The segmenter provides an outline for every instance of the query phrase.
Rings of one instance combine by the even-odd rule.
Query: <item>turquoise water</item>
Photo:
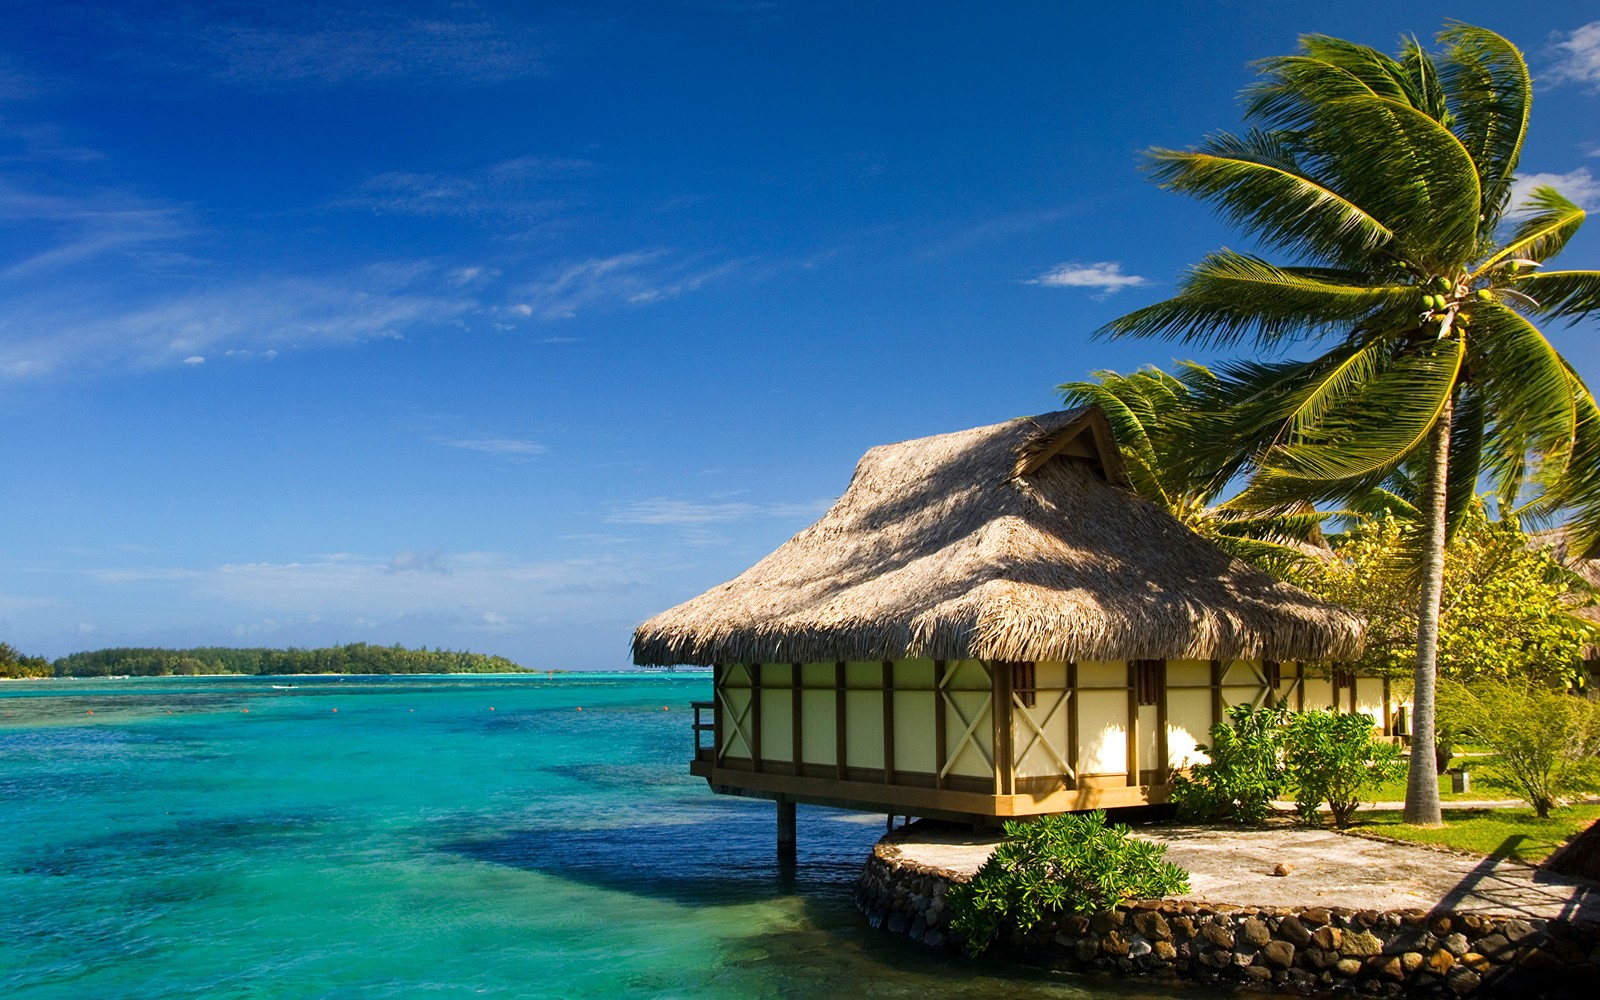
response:
[[[19,998],[604,997],[1058,997],[1138,994],[1112,981],[1073,979],[934,957],[866,928],[851,906],[851,886],[884,818],[801,807],[799,863],[787,872],[775,864],[772,804],[715,796],[685,771],[691,748],[689,701],[710,697],[709,680],[698,676],[233,678],[28,681],[0,684],[0,995]]]

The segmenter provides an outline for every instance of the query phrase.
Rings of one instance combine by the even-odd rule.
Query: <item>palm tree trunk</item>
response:
[[[1414,680],[1412,742],[1404,814],[1407,825],[1442,826],[1435,748],[1435,709],[1437,650],[1445,549],[1449,450],[1454,399],[1452,395],[1445,403],[1432,434],[1423,513],[1425,519]]]

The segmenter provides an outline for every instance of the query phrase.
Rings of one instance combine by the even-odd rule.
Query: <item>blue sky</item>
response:
[[[1198,356],[1182,344],[1091,341],[1103,322],[1168,294],[1182,267],[1220,245],[1249,247],[1194,202],[1159,191],[1137,172],[1139,149],[1194,144],[1209,130],[1235,127],[1250,60],[1291,52],[1300,33],[1320,31],[1393,49],[1402,31],[1430,36],[1451,16],[1499,30],[1527,52],[1538,93],[1523,170],[1600,209],[1600,20],[1579,3],[1153,3],[1087,11],[1077,3],[703,3],[7,4],[0,12],[0,639],[41,656],[112,645],[313,645],[360,640],[480,649],[536,667],[621,667],[635,623],[734,575],[822,512],[868,446],[1054,409],[1054,385],[1093,371]],[[1593,386],[1600,382],[1593,326],[1552,335]],[[1566,266],[1600,267],[1600,225],[1568,247]]]

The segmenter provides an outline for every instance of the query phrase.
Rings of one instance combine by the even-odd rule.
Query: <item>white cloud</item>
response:
[[[1140,276],[1123,274],[1121,264],[1116,262],[1082,263],[1064,263],[1053,268],[1026,283],[1052,287],[1090,288],[1099,290],[1105,294],[1112,294],[1126,287],[1146,285],[1148,280]]]
[[[766,517],[791,518],[815,517],[827,509],[832,500],[820,500],[807,503],[781,503],[759,504],[744,502],[711,502],[652,498],[615,506],[604,518],[608,523],[693,526],[740,521]]]
[[[191,355],[191,356],[184,358],[182,363],[185,365],[203,365],[206,360],[204,356],[198,355]]]
[[[449,447],[505,457],[525,457],[546,453],[549,449],[540,443],[524,439],[481,437],[455,439],[435,439],[438,443]]]
[[[519,222],[548,216],[566,206],[568,199],[551,194],[552,186],[557,182],[592,173],[596,166],[589,160],[526,156],[495,163],[479,170],[456,174],[398,171],[388,171],[370,177],[349,194],[333,202],[336,207],[362,209],[386,215],[473,217]]]
[[[521,297],[525,300],[512,307],[513,311],[549,320],[572,318],[586,308],[618,303],[639,305],[662,301],[698,289],[707,282],[730,274],[739,266],[737,262],[706,265],[697,261],[674,261],[665,250],[626,253],[603,258],[593,258],[552,268],[543,277],[527,286]]]
[[[1553,47],[1557,60],[1546,77],[1551,82],[1570,81],[1600,87],[1600,21],[1592,21],[1564,36],[1559,36]]]
[[[71,288],[6,303],[6,315],[0,321],[0,378],[26,379],[115,368],[146,370],[179,364],[207,349],[238,357],[272,357],[283,348],[403,337],[412,328],[442,325],[477,308],[477,302],[438,288],[429,271],[401,266],[374,266],[350,274],[321,277],[268,277],[251,282],[182,292],[141,304]]]
[[[1589,211],[1600,209],[1600,179],[1595,179],[1588,167],[1582,167],[1564,174],[1548,173],[1518,174],[1514,180],[1510,202],[1514,208],[1525,200],[1536,187],[1546,185],[1553,187],[1565,197]]]

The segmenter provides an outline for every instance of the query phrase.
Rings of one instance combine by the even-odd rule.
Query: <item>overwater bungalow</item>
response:
[[[845,493],[823,517],[738,577],[643,623],[632,636],[638,665],[713,665],[715,701],[697,706],[697,746],[691,769],[719,792],[777,800],[781,843],[792,836],[793,802],[805,802],[887,813],[992,822],[1007,817],[1163,802],[1174,771],[1203,758],[1196,747],[1231,705],[1285,699],[1292,705],[1370,712],[1388,734],[1393,723],[1387,683],[1337,667],[1362,649],[1361,619],[1236,560],[1131,491],[1109,424],[1098,408],[1086,407],[873,448],[862,458]]]

